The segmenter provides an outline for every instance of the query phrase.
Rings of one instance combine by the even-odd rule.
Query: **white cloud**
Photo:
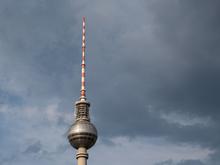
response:
[[[183,145],[173,144],[162,139],[158,138],[141,138],[129,139],[125,137],[118,137],[111,140],[116,145],[111,146],[100,143],[98,143],[90,153],[91,158],[90,159],[90,164],[102,164],[111,165],[114,161],[114,165],[118,165],[125,164],[129,165],[138,164],[145,164],[152,165],[158,162],[165,161],[171,159],[176,162],[183,160],[193,159],[206,160],[213,151],[196,146],[187,145],[187,144]]]
[[[168,122],[170,123],[174,123],[179,124],[185,126],[192,126],[198,124],[206,126],[209,126],[212,122],[211,118],[209,117],[204,117],[204,116],[202,117],[190,114],[178,113],[178,111],[176,112],[164,113],[160,114],[162,119],[164,119]]]

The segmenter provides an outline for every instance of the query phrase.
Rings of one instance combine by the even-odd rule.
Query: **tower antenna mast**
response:
[[[83,17],[82,24],[82,56],[81,71],[81,87],[80,100],[86,100],[86,95],[85,80],[86,71],[85,56],[86,40],[85,41],[86,37],[86,29],[85,24],[86,26],[85,17]]]

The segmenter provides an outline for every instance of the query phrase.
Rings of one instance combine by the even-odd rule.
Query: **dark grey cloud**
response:
[[[218,74],[220,70],[219,65],[219,51],[218,46],[219,40],[218,25],[218,19],[219,13],[217,8],[218,2],[205,2],[197,3],[186,1],[170,1],[166,2],[154,1],[155,2],[143,3],[147,6],[141,11],[137,13],[146,13],[132,22],[136,15],[132,17],[129,12],[126,17],[130,17],[131,22],[127,22],[119,16],[118,20],[114,20],[114,24],[118,21],[118,25],[123,24],[123,29],[121,33],[112,33],[111,39],[117,41],[106,46],[119,48],[114,53],[107,51],[104,56],[109,56],[110,60],[104,58],[100,60],[101,56],[94,56],[94,64],[98,61],[100,66],[95,65],[95,73],[90,74],[97,75],[98,79],[94,80],[94,86],[101,83],[98,90],[94,87],[91,95],[92,101],[95,105],[94,109],[97,109],[98,125],[105,122],[105,127],[99,128],[106,134],[123,134],[130,135],[165,136],[177,141],[207,143],[213,147],[219,144],[218,138],[215,138],[218,131],[219,107],[220,80]],[[210,126],[205,127],[202,125],[184,126],[180,126],[176,124],[171,124],[157,116],[148,112],[149,106],[154,111],[165,113],[172,112],[176,112],[182,114],[187,114],[193,117],[210,117],[213,122]],[[148,12],[153,17],[153,21],[147,17]],[[153,28],[147,31],[150,25],[153,24]],[[136,32],[132,27],[135,22]],[[145,32],[140,30],[146,26]],[[135,37],[140,37],[138,42]]]
[[[216,6],[219,6],[217,1],[210,3],[203,1],[199,3],[190,3],[189,1],[179,2],[170,12],[169,8],[161,10],[157,13],[156,20],[161,24],[157,34],[168,46],[172,46],[173,52],[173,56],[178,57],[178,61],[172,61],[185,68],[175,68],[179,71],[183,71],[180,77],[180,82],[173,82],[173,86],[169,86],[169,80],[161,84],[163,90],[157,95],[162,95],[163,102],[169,102],[169,99],[173,101],[178,105],[175,106],[185,106],[184,108],[202,115],[210,115],[207,110],[208,108],[215,112],[213,118],[219,116],[216,110],[219,106],[218,97],[219,99],[219,78],[218,74],[219,70],[219,59],[218,55],[219,51],[218,47],[219,39],[219,33],[216,33],[219,28],[218,19],[219,14]],[[177,64],[173,64],[174,68]],[[173,92],[173,87],[176,90]],[[170,3],[166,3],[167,6]],[[173,12],[174,9],[175,15]]]
[[[173,161],[171,160],[165,160],[167,161],[163,161],[155,164],[156,165],[172,165],[173,163]]]
[[[159,163],[154,164],[157,165],[204,165],[204,163],[203,163],[199,160],[182,160],[176,163],[173,161],[171,160],[167,160]]]
[[[197,160],[186,160],[182,161],[179,163],[177,164],[180,165],[204,165],[201,161]]]
[[[25,153],[27,154],[38,153],[41,151],[42,151],[42,145],[40,141],[37,141],[27,147],[24,152]]]
[[[1,42],[2,48],[5,52],[2,52],[2,69],[6,70],[8,74],[6,76],[2,71],[2,77],[6,77],[10,80],[15,77],[17,83],[11,85],[16,85],[22,92],[23,96],[27,96],[34,99],[35,102],[41,98],[45,98],[52,95],[56,96],[60,94],[68,83],[73,80],[71,76],[74,64],[80,57],[76,56],[80,51],[74,54],[76,45],[79,44],[72,40],[77,37],[77,34],[73,32],[74,28],[75,18],[71,16],[70,12],[73,10],[67,1],[62,2],[56,1],[51,2],[47,1],[24,1],[19,2],[15,1],[1,1],[1,14],[0,19],[2,23],[0,27]],[[72,79],[69,81],[63,81],[66,79]],[[45,99],[42,99],[38,102],[41,102]],[[52,81],[54,85],[50,85]]]

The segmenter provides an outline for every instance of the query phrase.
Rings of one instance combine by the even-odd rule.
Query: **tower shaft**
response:
[[[86,148],[84,148],[82,147],[78,149],[76,157],[77,161],[77,165],[87,165],[88,154]]]

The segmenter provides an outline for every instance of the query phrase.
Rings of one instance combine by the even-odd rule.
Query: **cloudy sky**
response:
[[[87,22],[87,96],[91,104],[91,117],[99,132],[99,138],[96,144],[89,152],[89,165],[132,165],[136,164],[157,165],[220,165],[220,36],[220,2],[216,0],[139,0],[135,1],[129,0],[79,0],[0,0],[0,165],[7,165],[65,165],[76,164],[75,151],[70,147],[65,134],[73,121],[73,104],[79,97],[80,84],[81,32],[82,16],[86,16]]]

